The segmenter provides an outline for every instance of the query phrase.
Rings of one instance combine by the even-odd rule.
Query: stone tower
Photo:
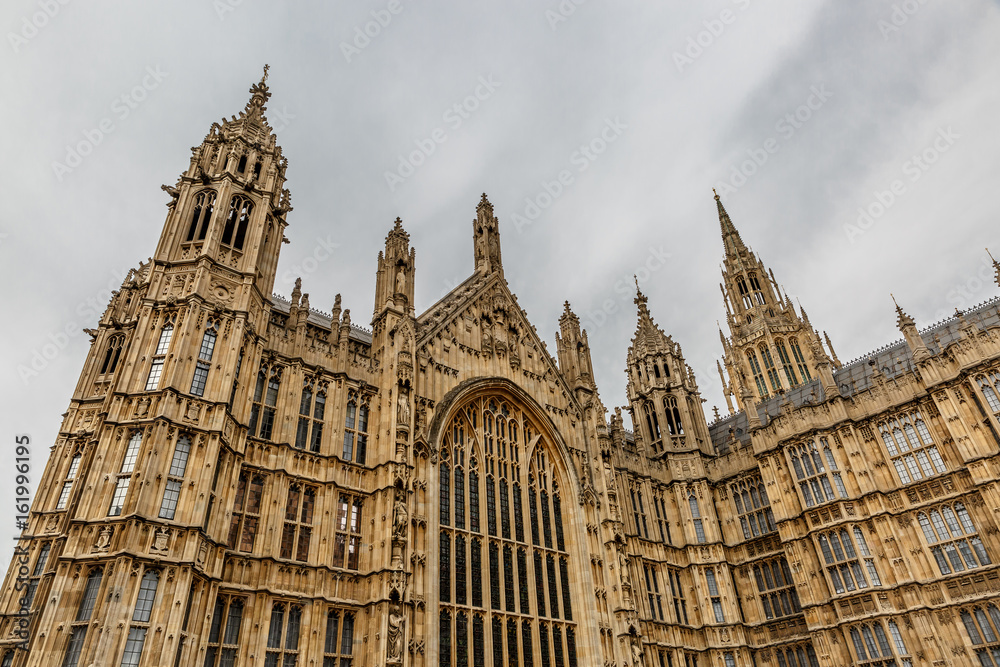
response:
[[[756,404],[769,397],[780,394],[822,375],[826,376],[840,363],[831,360],[824,350],[819,333],[813,329],[805,310],[801,308],[798,313],[787,295],[783,295],[773,274],[753,252],[746,247],[717,194],[716,199],[725,253],[720,287],[724,298],[729,337],[719,332],[724,352],[725,374],[719,369],[725,396],[731,414],[736,409],[747,410],[749,400]]]

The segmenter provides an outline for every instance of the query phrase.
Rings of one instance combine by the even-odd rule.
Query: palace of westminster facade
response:
[[[92,345],[37,490],[26,532],[0,592],[0,666],[463,667],[755,667],[1000,665],[1000,396],[1000,300],[988,302],[922,332],[897,306],[902,340],[845,366],[739,235],[720,201],[718,207],[725,250],[723,290],[728,312],[722,378],[730,415],[707,423],[695,377],[675,342],[654,323],[645,295],[637,292],[638,325],[626,358],[629,432],[618,407],[608,414],[595,385],[588,340],[567,302],[551,356],[504,281],[498,221],[484,194],[473,222],[474,274],[421,315],[413,303],[416,255],[398,218],[378,256],[371,331],[355,326],[338,296],[330,314],[314,311],[297,283],[289,301],[271,295],[290,205],[283,155],[263,114],[270,94],[264,77],[241,114],[213,125],[175,187],[165,186],[170,210],[153,258],[130,273],[91,333]]]

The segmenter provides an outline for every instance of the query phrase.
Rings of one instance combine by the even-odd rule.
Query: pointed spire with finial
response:
[[[897,327],[903,332],[904,327],[915,326],[915,322],[909,315],[905,313],[896,301],[893,294],[889,293],[893,301],[897,315]]]
[[[484,274],[489,274],[495,272],[503,273],[501,255],[499,221],[494,214],[494,209],[486,194],[482,193],[480,201],[477,206],[477,212],[476,217],[473,221],[474,229],[474,254],[476,270]]]
[[[1000,284],[1000,263],[995,259],[993,257],[988,248],[986,250],[989,257],[995,269],[995,280],[999,286]]]
[[[269,65],[265,63],[262,77],[259,83],[252,85],[250,89],[251,97],[245,108],[245,113],[249,116],[252,114],[260,116],[266,109],[266,104],[271,96],[266,82],[268,74]]]
[[[742,240],[738,231],[732,222],[722,202],[720,197],[713,187],[714,198],[716,200],[722,235],[727,257],[736,256],[747,250]]]

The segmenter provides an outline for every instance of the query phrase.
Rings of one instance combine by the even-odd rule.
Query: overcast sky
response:
[[[297,275],[315,308],[328,312],[339,291],[356,324],[366,324],[371,311],[377,255],[396,216],[401,217],[417,253],[416,310],[425,309],[473,271],[471,223],[481,192],[487,192],[500,219],[506,278],[552,353],[563,301],[568,299],[588,330],[600,393],[608,408],[625,403],[625,354],[635,326],[633,273],[638,273],[656,322],[680,344],[708,402],[725,410],[715,364],[721,353],[715,321],[724,321],[719,268],[723,253],[712,187],[718,187],[736,227],[846,361],[898,338],[890,291],[921,326],[998,294],[983,247],[1000,249],[995,222],[1000,146],[1000,19],[996,2],[767,2],[748,0],[669,4],[596,0],[484,3],[390,1],[274,4],[247,0],[157,3],[8,1],[3,4],[2,93],[0,264],[6,325],[1,329],[4,497],[12,496],[14,434],[31,435],[33,480],[40,475],[89,348],[86,334],[127,270],[153,254],[169,201],[160,184],[174,184],[212,123],[242,110],[265,62],[270,64],[268,114],[286,156],[293,208],[274,289],[287,296]]]

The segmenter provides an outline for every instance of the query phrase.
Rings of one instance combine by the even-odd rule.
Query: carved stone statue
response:
[[[641,640],[637,637],[632,638],[631,648],[633,660],[633,664],[638,667],[642,667],[644,665],[643,654],[643,649],[641,644]]]
[[[408,424],[410,420],[410,410],[408,396],[408,392],[402,387],[400,387],[398,392],[397,409],[397,423]]]
[[[398,269],[395,279],[395,292],[398,294],[405,294],[405,276],[402,264]]]
[[[393,539],[405,540],[408,527],[408,513],[405,501],[401,498],[397,497],[394,506],[393,533]]]
[[[387,639],[387,662],[392,663],[402,663],[403,639],[405,618],[399,605],[393,605],[390,609],[388,620]]]

